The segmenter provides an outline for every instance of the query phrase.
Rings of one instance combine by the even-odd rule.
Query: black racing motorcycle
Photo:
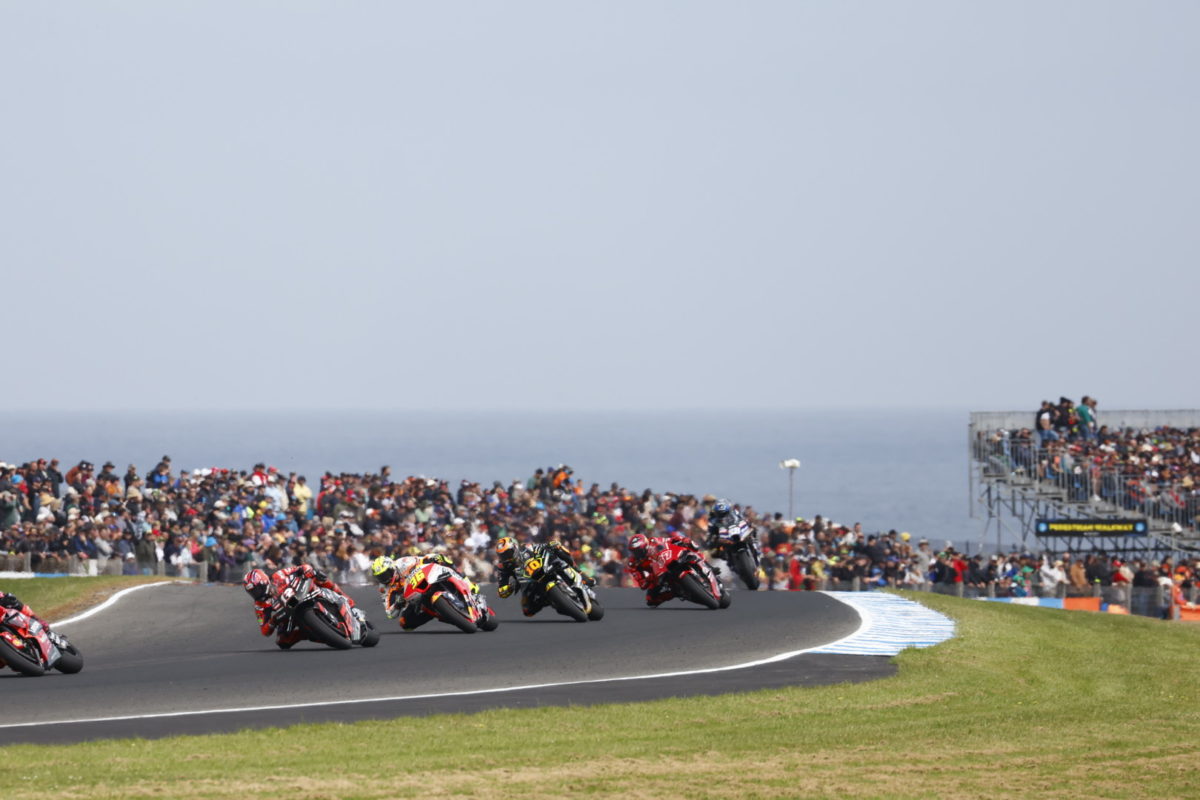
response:
[[[737,523],[719,528],[717,532],[717,542],[712,552],[715,556],[724,560],[730,568],[743,582],[749,590],[757,590],[760,584],[759,571],[761,556],[756,534],[752,527],[744,520],[739,520]]]
[[[557,612],[578,622],[598,621],[604,616],[604,609],[596,598],[595,593],[579,572],[549,550],[543,548],[535,551],[524,560],[520,566],[522,581],[522,592],[553,607]]]
[[[279,593],[279,614],[284,618],[279,621],[299,629],[311,640],[320,642],[336,649],[349,649],[355,644],[370,648],[378,643],[380,636],[358,607],[351,607],[344,597],[330,589],[319,587],[312,579],[297,571]]]

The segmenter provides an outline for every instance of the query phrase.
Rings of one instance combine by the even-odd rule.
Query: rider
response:
[[[29,607],[24,604],[14,595],[0,591],[0,607],[11,609],[15,609],[20,613],[28,617],[41,623],[43,627],[48,631],[50,628],[49,624],[35,615]]]
[[[253,600],[256,616],[262,635],[267,637],[276,632],[276,645],[286,650],[304,638],[299,628],[294,627],[278,601],[274,587],[266,572],[261,569],[253,569],[245,577],[243,587]]]
[[[278,570],[269,577],[263,569],[252,569],[244,579],[243,586],[253,599],[256,614],[262,635],[267,637],[276,632],[276,644],[282,649],[287,649],[305,638],[303,631],[294,625],[290,616],[286,614],[278,599],[281,590],[285,587],[292,576],[298,573],[313,580],[316,586],[336,592],[353,609],[355,605],[353,599],[344,593],[339,586],[325,575],[307,563]]]
[[[710,513],[707,532],[708,536],[705,547],[711,551],[718,549],[721,529],[732,527],[743,523],[745,519],[739,510],[735,509],[727,499],[718,499],[714,504]]]
[[[575,560],[568,549],[557,540],[551,540],[543,544],[522,545],[510,537],[503,537],[497,541],[495,548],[498,558],[497,571],[498,595],[502,598],[507,598],[516,591],[524,589],[530,581],[520,574],[520,566],[530,558],[539,556],[544,560],[550,555],[562,560],[572,569],[578,571]],[[532,592],[522,591],[521,598],[522,611],[525,616],[532,617],[549,603],[540,592]],[[584,582],[589,586],[595,586],[595,580],[586,574],[579,572]]]
[[[406,556],[396,559],[385,556],[378,557],[372,562],[371,569],[373,577],[379,583],[386,615],[390,619],[400,618],[400,623],[403,630],[412,630],[421,626],[434,617],[423,608],[423,598],[418,595],[405,602],[404,597],[404,587],[412,573],[419,565],[438,564],[455,570],[452,559],[440,553],[431,553],[420,557]],[[473,591],[478,591],[478,586],[472,583]]]
[[[651,564],[654,555],[670,543],[696,551],[695,543],[683,533],[674,530],[669,537],[648,537],[641,533],[633,534],[628,541],[628,548],[630,556],[626,570],[630,572],[636,585],[647,592],[645,599],[648,606],[655,607],[672,598],[675,594],[669,586],[661,582],[656,582]]]

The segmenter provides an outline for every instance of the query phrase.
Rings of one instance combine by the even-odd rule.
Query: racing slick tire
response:
[[[0,640],[0,660],[15,671],[27,676],[35,677],[44,675],[45,671],[40,661],[32,658],[24,652],[15,648],[5,640]]]
[[[712,610],[718,609],[720,605],[719,599],[711,595],[705,588],[697,576],[690,573],[683,576],[679,582],[682,595],[689,600]]]
[[[54,664],[54,669],[66,674],[74,674],[80,672],[83,667],[83,658],[78,649],[68,643],[60,649],[61,658]]]
[[[742,580],[745,584],[748,590],[754,591],[758,589],[760,583],[753,557],[747,550],[742,550],[736,554],[733,570]]]
[[[440,620],[457,627],[465,633],[475,633],[479,627],[467,617],[444,593],[433,604],[433,609]]]
[[[344,650],[352,648],[352,642],[335,629],[315,608],[310,606],[301,612],[301,621],[308,634],[314,639],[335,649]]]
[[[589,618],[584,610],[565,588],[562,584],[556,584],[547,593],[547,598],[552,606],[561,614],[569,617],[577,622],[586,622]]]
[[[499,625],[499,621],[494,611],[490,609],[478,625],[479,629],[486,632],[490,632],[496,630]]]
[[[598,600],[593,597],[591,601],[591,609],[588,614],[587,617],[589,621],[599,621],[604,617],[605,610]]]
[[[363,647],[374,647],[380,640],[380,633],[368,622],[364,622],[364,631],[359,644]]]

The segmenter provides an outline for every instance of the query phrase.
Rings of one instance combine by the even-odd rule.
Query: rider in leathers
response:
[[[28,617],[41,623],[44,628],[49,632],[50,627],[48,623],[36,616],[28,606],[24,604],[14,595],[0,591],[0,608],[16,609],[20,613]]]
[[[716,551],[719,547],[720,530],[724,528],[736,526],[745,521],[741,512],[734,508],[728,500],[720,499],[715,503],[709,516],[707,535],[706,548],[711,551]]]
[[[260,569],[252,570],[244,579],[244,587],[254,600],[255,613],[263,636],[269,636],[275,632],[277,646],[285,650],[306,638],[303,630],[297,627],[278,599],[281,589],[285,587],[292,576],[299,573],[313,580],[316,586],[334,591],[353,609],[355,605],[353,599],[346,595],[336,583],[323,573],[316,570],[308,563],[278,570],[269,577]]]
[[[530,558],[540,556],[544,561],[549,555],[563,560],[570,568],[578,570],[575,560],[568,549],[555,539],[542,544],[532,544],[522,545],[507,536],[497,541],[496,548],[498,559],[496,578],[498,585],[498,595],[502,598],[507,598],[517,591],[521,591],[521,603],[523,615],[532,617],[549,604],[541,592],[524,591],[530,582],[520,571],[522,565]],[[580,572],[583,581],[589,586],[595,586],[595,580]]]
[[[380,585],[386,616],[390,619],[399,618],[402,629],[406,631],[416,629],[435,617],[423,608],[425,597],[417,595],[407,601],[403,600],[405,585],[413,570],[422,565],[438,564],[457,571],[452,560],[441,553],[432,553],[420,557],[406,556],[394,560],[386,557],[377,558],[372,564],[372,574]],[[478,587],[472,583],[473,589],[478,592]]]
[[[668,537],[649,537],[639,533],[630,537],[628,542],[629,558],[626,567],[638,587],[646,591],[645,600],[648,606],[655,607],[675,597],[675,592],[665,583],[656,582],[652,565],[653,556],[670,543],[693,550],[697,549],[693,541],[681,532],[674,532]]]

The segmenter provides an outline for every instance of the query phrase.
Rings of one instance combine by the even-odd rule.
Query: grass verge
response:
[[[40,617],[50,622],[62,619],[99,603],[119,590],[146,583],[159,582],[167,579],[160,576],[97,576],[91,577],[38,578],[0,581],[0,590],[14,594],[25,603]]]
[[[1067,612],[921,595],[913,597],[957,619],[960,637],[935,648],[903,653],[897,677],[870,683],[593,707],[535,709],[339,725],[321,725],[152,741],[120,740],[69,746],[16,746],[0,749],[7,798],[168,797],[394,798],[435,793],[439,797],[618,796],[633,798],[816,797],[1190,797],[1200,795],[1200,760],[1195,751],[1200,698],[1195,667],[1200,628],[1131,617]]]

